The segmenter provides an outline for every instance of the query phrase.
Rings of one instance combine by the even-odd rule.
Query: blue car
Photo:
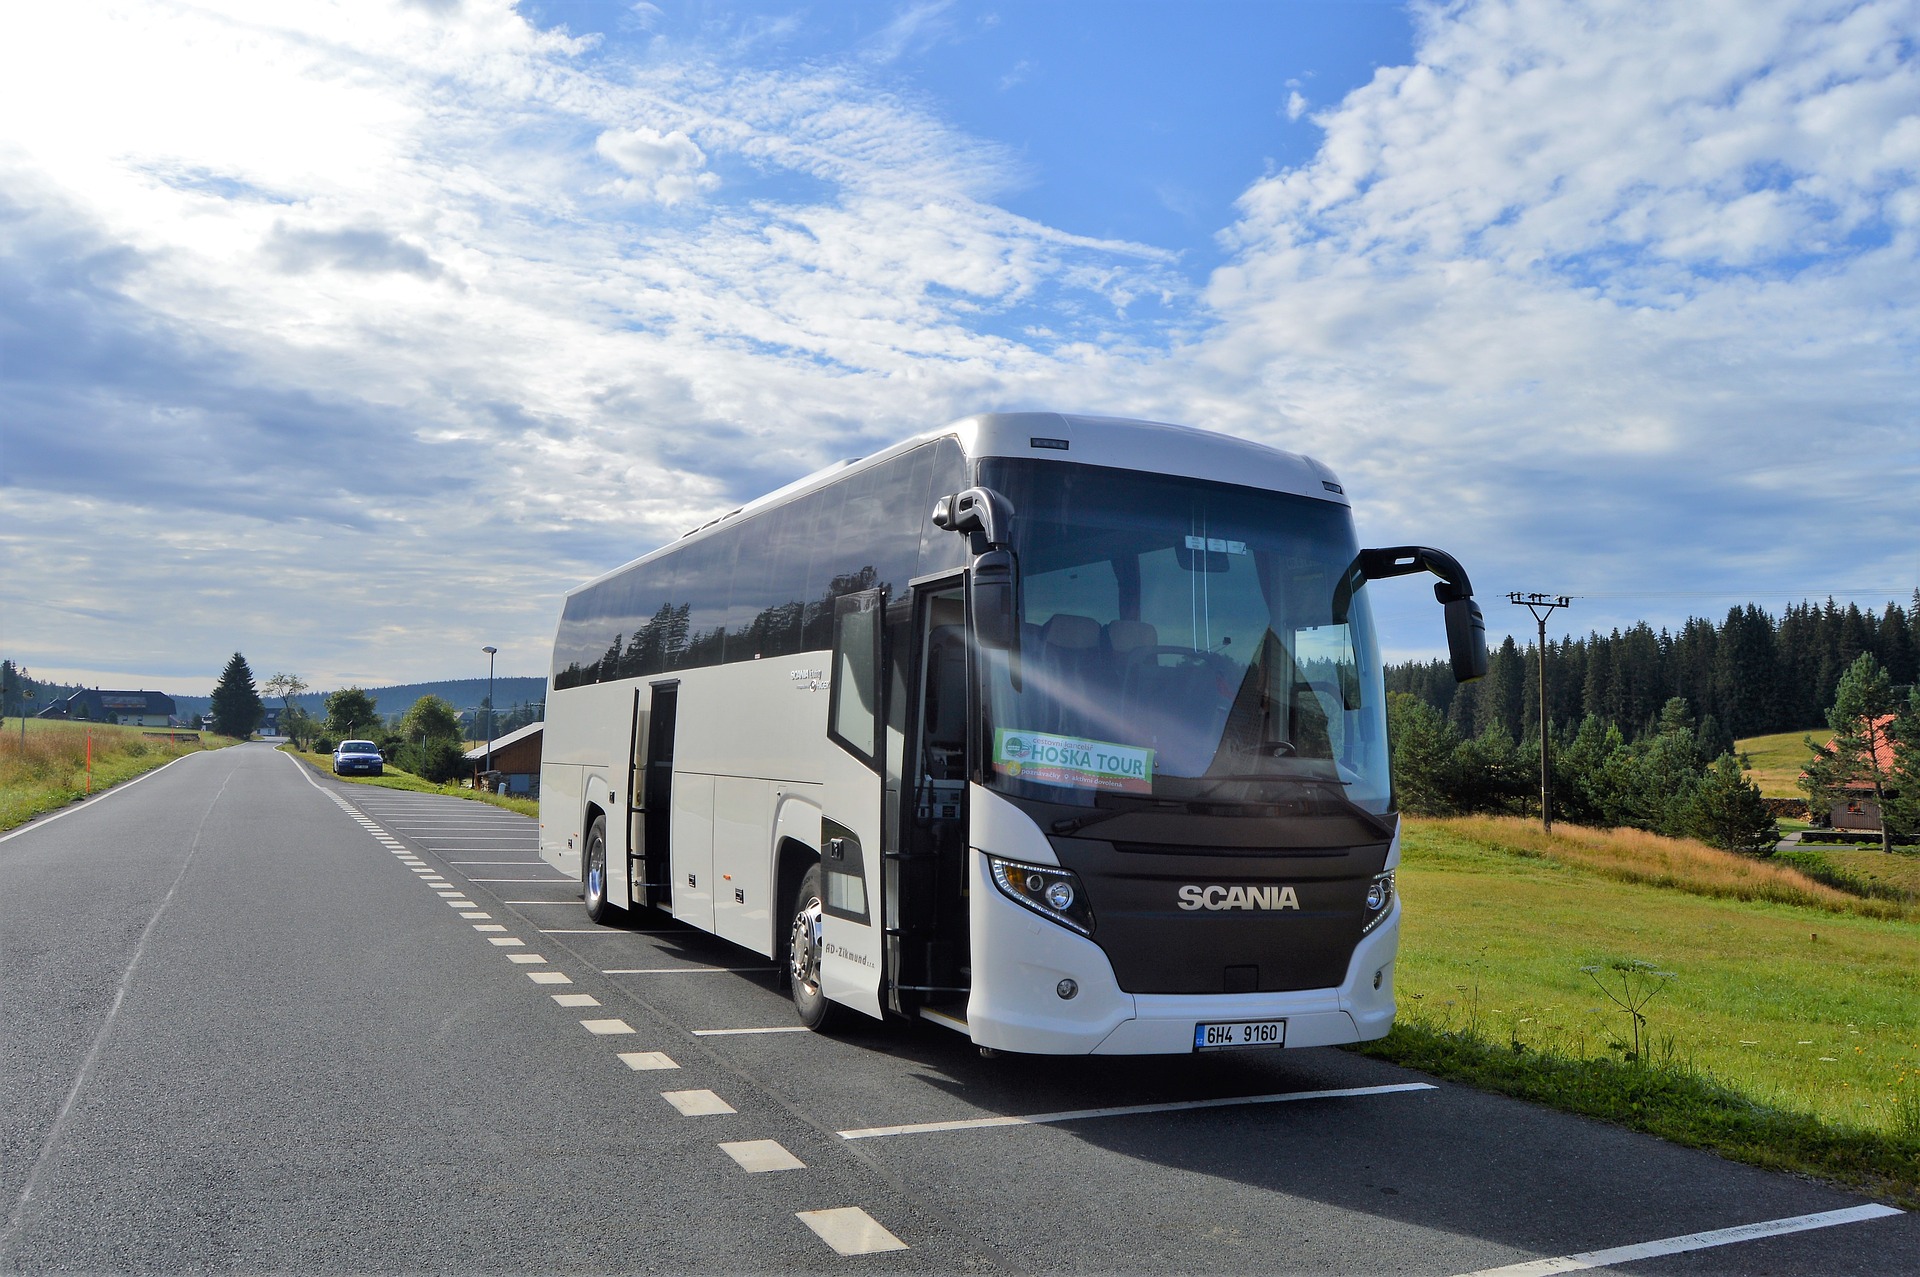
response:
[[[333,770],[336,775],[360,774],[378,776],[383,774],[384,759],[373,742],[364,740],[350,740],[340,742],[333,755]]]

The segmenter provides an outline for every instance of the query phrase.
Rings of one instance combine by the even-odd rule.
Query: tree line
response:
[[[1546,643],[1547,716],[1556,729],[1576,730],[1590,716],[1617,728],[1628,742],[1659,733],[1662,713],[1672,697],[1684,698],[1709,746],[1729,746],[1737,738],[1810,728],[1821,723],[1843,676],[1861,654],[1871,654],[1896,688],[1920,682],[1920,589],[1906,608],[1890,602],[1881,613],[1828,601],[1790,605],[1778,617],[1752,603],[1730,609],[1723,622],[1691,617],[1677,632],[1645,624]],[[1487,678],[1456,685],[1445,659],[1387,666],[1386,690],[1409,694],[1435,709],[1462,738],[1475,738],[1494,725],[1516,740],[1535,729],[1539,713],[1538,651],[1534,644],[1519,645],[1510,637],[1491,651]]]

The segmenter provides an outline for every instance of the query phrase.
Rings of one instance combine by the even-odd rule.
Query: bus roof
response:
[[[1348,504],[1344,491],[1331,469],[1311,458],[1232,436],[1181,425],[1143,420],[1045,412],[975,414],[905,439],[862,458],[838,461],[694,528],[680,538],[570,590],[569,596],[713,528],[796,497],[843,476],[945,436],[955,438],[969,462],[984,457],[1020,457],[1066,461],[1221,482]]]

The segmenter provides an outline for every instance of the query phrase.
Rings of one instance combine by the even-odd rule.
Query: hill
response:
[[[374,700],[377,711],[390,721],[405,713],[417,700],[426,695],[438,696],[460,711],[478,707],[487,695],[488,681],[485,677],[363,688]],[[495,709],[502,715],[522,704],[543,705],[546,695],[547,680],[539,677],[499,677],[493,680]],[[209,712],[210,697],[176,696],[175,700],[179,716],[185,718]],[[324,717],[327,692],[309,692],[293,698],[293,702],[316,717]],[[268,704],[280,704],[279,698],[262,696]]]
[[[1751,737],[1735,741],[1735,751],[1748,757],[1747,777],[1759,787],[1764,797],[1804,798],[1805,794],[1796,783],[1810,755],[1804,741],[1810,736],[1822,744],[1832,739],[1832,731],[1823,725],[1816,728]]]

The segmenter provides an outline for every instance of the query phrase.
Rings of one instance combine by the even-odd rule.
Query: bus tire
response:
[[[801,1023],[815,1032],[826,1032],[835,1018],[835,1007],[824,994],[821,983],[823,900],[821,867],[816,863],[807,870],[794,894],[790,911],[791,923],[787,940],[788,977],[794,1004]]]
[[[604,816],[596,816],[589,829],[582,856],[582,893],[588,917],[597,924],[614,925],[621,919],[623,911],[609,902],[608,895],[606,825]]]

